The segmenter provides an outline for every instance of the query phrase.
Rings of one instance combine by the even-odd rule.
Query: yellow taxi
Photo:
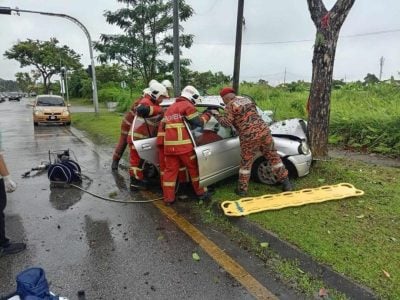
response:
[[[63,124],[67,126],[71,124],[71,114],[69,109],[70,105],[65,103],[63,97],[55,95],[38,95],[35,100],[33,104],[33,120],[34,126],[38,126],[40,122],[41,123],[58,123]]]

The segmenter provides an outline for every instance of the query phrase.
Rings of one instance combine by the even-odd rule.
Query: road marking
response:
[[[240,265],[213,242],[210,240],[200,231],[183,217],[178,214],[173,208],[167,206],[161,201],[156,201],[152,203],[165,215],[176,224],[179,228],[200,245],[202,249],[239,282],[254,296],[258,299],[279,299],[267,289],[256,279],[250,274]],[[149,192],[142,192],[152,197],[155,196]]]

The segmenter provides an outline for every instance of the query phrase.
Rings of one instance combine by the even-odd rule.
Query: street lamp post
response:
[[[92,42],[90,34],[86,27],[78,20],[75,18],[65,14],[38,11],[26,10],[21,9],[17,8],[4,7],[0,7],[0,14],[6,14],[11,15],[12,10],[18,14],[21,12],[39,14],[43,15],[60,17],[65,18],[73,22],[79,26],[84,32],[88,40],[89,46],[89,50],[91,62],[92,74],[93,99],[95,113],[98,114],[98,104],[97,85],[96,80],[95,67],[93,55]]]

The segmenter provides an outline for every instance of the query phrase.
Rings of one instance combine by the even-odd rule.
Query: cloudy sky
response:
[[[256,81],[261,78],[274,84],[283,82],[286,69],[286,81],[300,80],[311,80],[311,70],[312,48],[315,34],[315,29],[309,14],[306,0],[285,0],[281,1],[245,0],[244,12],[245,20],[240,74],[241,80]],[[399,79],[400,63],[400,0],[357,0],[342,28],[336,55],[334,78],[349,81],[363,79],[367,73],[373,73],[379,76],[380,68],[380,58],[384,57],[382,80],[393,76]],[[182,24],[187,32],[195,35],[193,48],[183,51],[183,57],[192,59],[192,69],[200,71],[220,71],[232,76],[236,26],[237,0],[185,0],[195,9],[195,15],[187,22]],[[25,13],[19,15],[0,15],[0,55],[19,40],[32,39],[47,40],[53,37],[82,55],[82,63],[86,65],[90,64],[87,39],[79,27],[65,19]],[[0,0],[0,6],[18,7],[22,9],[63,13],[77,18],[88,28],[93,40],[98,40],[101,33],[117,33],[119,28],[107,24],[103,15],[105,10],[115,10],[122,6],[115,0]],[[8,60],[1,56],[0,63],[0,79],[14,79],[14,73],[21,71],[17,62]],[[329,10],[336,0],[324,0],[325,5]]]

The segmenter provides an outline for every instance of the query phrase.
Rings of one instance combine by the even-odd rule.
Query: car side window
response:
[[[224,127],[218,122],[216,118],[212,116],[202,129],[197,129],[192,132],[195,140],[196,146],[201,146],[207,144],[213,143],[219,141],[230,138],[236,135],[231,127]]]

